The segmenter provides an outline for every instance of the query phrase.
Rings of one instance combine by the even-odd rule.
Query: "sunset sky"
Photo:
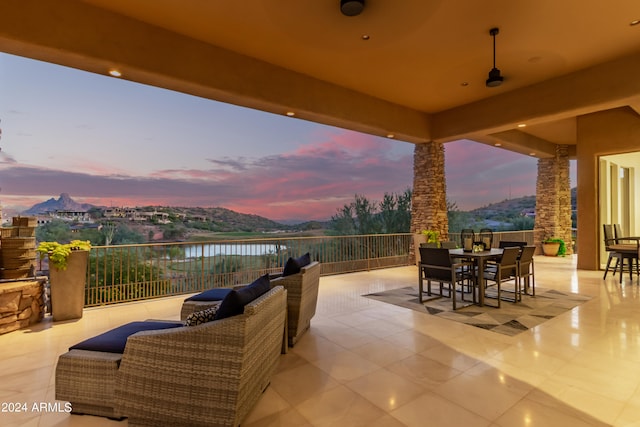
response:
[[[5,211],[26,208],[66,192],[76,201],[105,206],[138,206],[155,205],[221,207],[274,219],[327,219],[357,194],[379,201],[385,192],[399,193],[412,186],[413,145],[278,115],[257,111],[157,88],[0,53],[0,203]],[[537,159],[468,141],[457,141],[445,145],[448,199],[465,210],[514,197],[535,194]]]

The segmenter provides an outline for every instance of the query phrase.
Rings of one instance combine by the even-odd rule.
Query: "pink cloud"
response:
[[[361,194],[373,201],[380,201],[385,192],[400,193],[413,185],[413,151],[411,145],[355,133],[346,131],[324,134],[325,139],[301,146],[287,153],[256,158],[227,158],[211,159],[209,169],[185,169],[159,170],[146,177],[110,173],[95,174],[46,169],[0,162],[0,177],[4,205],[9,198],[29,200],[27,207],[66,192],[78,201],[107,206],[171,205],[180,206],[224,207],[246,213],[252,213],[275,219],[327,219],[357,194]],[[446,170],[448,199],[464,211],[509,198],[535,194],[537,167],[536,159],[469,141],[445,143]]]
[[[506,199],[524,196],[535,195],[535,191],[537,172],[537,159],[471,141],[458,141],[445,144],[445,151],[447,186],[447,194],[449,200],[456,203],[461,210],[468,210],[483,206]]]
[[[49,199],[65,191],[78,201],[101,205],[163,205],[212,207],[219,206],[273,218],[328,219],[339,207],[353,199],[354,194],[363,194],[374,200],[380,200],[385,192],[401,192],[412,185],[412,154],[405,148],[406,154],[391,158],[387,157],[396,142],[350,132],[331,133],[326,140],[299,147],[291,152],[254,159],[242,158],[211,159],[211,169],[203,170],[176,169],[157,171],[146,177],[138,177],[104,173],[99,174],[70,172],[15,165],[0,167],[0,180],[3,184],[3,193],[26,196],[47,194]]]

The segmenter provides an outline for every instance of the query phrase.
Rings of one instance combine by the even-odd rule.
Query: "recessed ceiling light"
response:
[[[114,69],[110,69],[112,70],[109,70],[109,75],[110,75],[114,77],[121,77],[122,75],[122,73],[118,70]]]
[[[640,19],[637,19],[630,22],[631,27],[632,26],[634,26],[640,24]]]
[[[388,133],[386,136],[391,139],[395,138],[395,134],[391,133]]]
[[[537,154],[534,152],[530,152],[529,154],[530,156],[534,156]]]
[[[371,37],[367,34],[364,34],[361,36],[362,40],[369,40],[370,38]]]
[[[469,85],[469,83],[465,81],[466,82],[462,82],[461,85],[461,86],[465,87]]]
[[[503,146],[502,145],[502,144],[498,142],[493,145],[497,147]]]
[[[516,126],[519,128],[523,128],[527,126],[525,123],[521,123]]]
[[[295,112],[291,111],[287,111],[286,114],[286,115],[290,117],[294,117],[295,116]]]

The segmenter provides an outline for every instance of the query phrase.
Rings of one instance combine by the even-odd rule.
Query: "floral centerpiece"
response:
[[[72,251],[77,251],[84,250],[89,251],[91,248],[91,243],[88,241],[74,240],[68,243],[64,244],[56,242],[40,242],[36,250],[42,255],[48,255],[50,263],[52,265],[60,270],[66,270],[68,263],[68,259]]]

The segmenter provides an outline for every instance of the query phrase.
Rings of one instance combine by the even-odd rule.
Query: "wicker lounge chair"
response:
[[[280,285],[286,288],[288,292],[287,299],[287,333],[289,346],[293,347],[300,338],[310,327],[310,322],[316,311],[318,295],[321,264],[317,262],[312,263],[302,268],[300,272],[292,275],[275,277],[271,279],[271,285],[276,286]]]
[[[287,299],[288,344],[293,347],[303,333],[309,329],[310,325],[310,321],[315,314],[316,310],[318,294],[320,272],[321,266],[319,262],[312,262],[301,268],[299,273],[293,274],[288,276],[284,276],[277,274],[271,276],[271,286],[275,286],[279,285],[284,287],[288,290]],[[185,300],[182,306],[181,313],[181,319],[186,319],[191,313],[211,307],[220,303],[220,300],[204,301]]]
[[[71,402],[74,412],[116,417],[128,417],[128,426],[157,425],[186,426],[238,426],[255,404],[269,383],[278,363],[285,324],[286,290],[282,287],[275,287],[245,306],[243,314],[194,326],[138,332],[128,338],[123,354],[78,350],[71,350],[60,357],[56,371],[56,399]]]

